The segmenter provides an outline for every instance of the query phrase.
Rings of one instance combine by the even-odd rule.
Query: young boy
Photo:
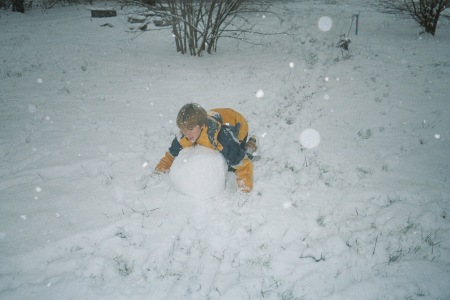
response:
[[[252,136],[247,143],[248,131],[248,124],[245,118],[239,113],[233,109],[227,108],[214,109],[207,113],[200,105],[194,103],[190,103],[183,106],[179,111],[176,122],[180,132],[173,140],[169,149],[155,168],[156,172],[163,173],[168,172],[175,158],[183,148],[199,145],[219,151],[224,157],[229,167],[235,170],[238,188],[244,192],[250,192],[253,185],[253,165],[247,154],[253,154],[256,150],[256,140]]]

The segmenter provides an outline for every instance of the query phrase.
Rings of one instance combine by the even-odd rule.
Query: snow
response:
[[[199,198],[208,198],[220,195],[225,188],[226,174],[228,170],[227,164],[223,156],[217,151],[201,146],[184,148],[175,159],[170,170],[170,178],[175,190],[186,195]]]
[[[199,58],[177,54],[171,32],[149,24],[150,32],[131,31],[126,17],[136,12],[117,3],[118,17],[92,19],[87,6],[81,5],[29,11],[23,14],[0,10],[0,299],[362,299],[450,299],[450,253],[450,134],[449,74],[450,20],[442,18],[435,37],[419,33],[420,29],[412,20],[399,20],[376,11],[366,2],[353,0],[323,1],[277,1],[273,9],[277,14],[248,14],[248,20],[256,22],[255,30],[292,30],[293,35],[250,35],[251,44],[234,39],[220,39],[217,53]],[[167,150],[177,130],[174,120],[182,104],[196,101],[206,108],[233,107],[249,118],[250,132],[259,138],[259,159],[254,162],[254,188],[248,195],[238,191],[233,173],[227,172],[224,191],[206,199],[177,193],[169,175],[153,175],[153,168]],[[305,147],[300,134],[309,128],[318,133],[321,140],[315,147]],[[344,34],[352,39],[348,52],[335,46]],[[333,22],[329,31],[318,28],[319,18],[326,16]],[[351,26],[353,14],[359,14],[358,35]]]

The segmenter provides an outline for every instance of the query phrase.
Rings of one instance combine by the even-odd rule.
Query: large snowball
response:
[[[224,158],[219,152],[199,145],[194,147],[184,148],[175,159],[170,170],[170,177],[175,189],[179,192],[193,197],[204,198],[215,196],[221,193],[225,187],[225,180],[228,167]]]

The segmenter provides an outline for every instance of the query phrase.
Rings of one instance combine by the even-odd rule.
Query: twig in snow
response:
[[[378,238],[378,234],[375,241],[375,244],[373,249],[372,256],[374,256],[377,244]]]
[[[312,231],[308,232],[304,238],[303,237],[302,241],[305,241],[307,237],[308,237],[311,232]]]
[[[299,258],[303,259],[304,258],[310,258],[314,260],[316,262],[325,261],[325,258],[321,252],[321,254],[319,258],[314,257],[316,256],[310,255],[303,256],[303,252]]]

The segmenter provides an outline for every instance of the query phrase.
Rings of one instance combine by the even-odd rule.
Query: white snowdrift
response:
[[[421,30],[412,20],[398,20],[375,10],[370,0],[270,1],[275,14],[248,13],[244,16],[261,32],[292,32],[287,35],[247,35],[252,44],[236,39],[219,40],[218,52],[198,59],[176,53],[171,28],[155,28],[150,17],[147,31],[131,32],[127,18],[137,11],[109,1],[120,13],[114,18],[92,18],[85,5],[73,5],[43,10],[35,9],[22,14],[0,8],[0,299],[134,299],[210,299],[214,300],[241,299],[450,299],[450,118],[450,62],[450,18],[441,20],[436,36],[417,33]],[[248,118],[251,133],[258,136],[260,157],[254,161],[254,188],[249,194],[238,192],[234,174],[228,172],[224,192],[206,200],[177,193],[168,175],[153,176],[152,172],[178,128],[174,120],[182,104],[196,101],[206,108],[235,107]],[[335,46],[344,33],[352,40],[348,52]],[[355,34],[355,22],[349,32],[353,14],[360,12],[359,33]],[[212,167],[202,159],[201,170]],[[194,175],[183,174],[192,185]]]

